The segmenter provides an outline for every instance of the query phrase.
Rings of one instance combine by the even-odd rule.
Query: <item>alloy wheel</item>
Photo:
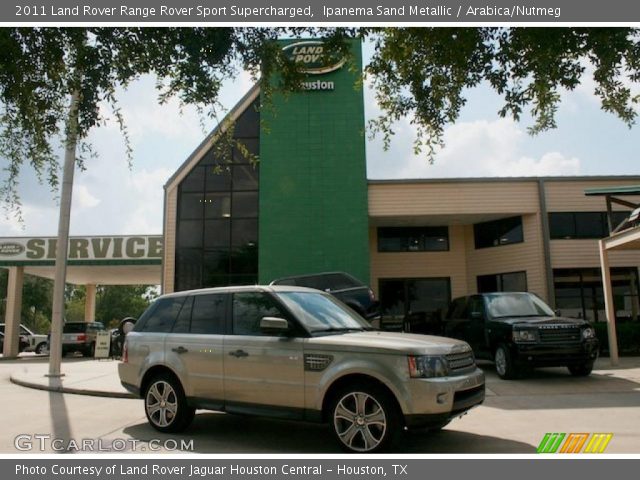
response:
[[[333,417],[335,430],[342,443],[352,451],[365,452],[376,449],[383,440],[387,429],[387,417],[381,404],[370,394],[362,392],[351,392],[340,399],[334,410]]]
[[[178,401],[176,393],[173,387],[167,382],[163,380],[159,380],[152,384],[147,393],[145,401],[145,405],[147,410],[149,419],[158,427],[167,427],[174,422],[178,408]]]

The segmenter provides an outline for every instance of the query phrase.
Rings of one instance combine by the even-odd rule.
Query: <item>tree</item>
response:
[[[8,176],[1,193],[7,205],[20,206],[16,187],[21,166],[26,159],[40,177],[45,177],[54,190],[58,185],[58,162],[55,153],[55,140],[60,141],[65,150],[61,195],[52,314],[51,347],[49,374],[57,377],[60,373],[61,345],[69,224],[74,169],[76,162],[83,168],[85,158],[93,152],[86,139],[91,128],[105,122],[98,105],[103,101],[111,106],[113,116],[120,126],[131,158],[126,129],[115,95],[116,87],[125,86],[143,74],[152,73],[158,76],[159,100],[163,102],[176,94],[184,104],[203,105],[214,111],[221,82],[236,71],[235,60],[242,59],[246,67],[255,68],[259,53],[274,50],[273,42],[268,42],[270,31],[261,29],[245,30],[228,28],[154,29],[130,28],[0,28],[0,155],[6,159]]]
[[[437,147],[441,146],[445,126],[456,121],[465,100],[465,90],[486,83],[504,98],[504,104],[498,113],[519,120],[525,108],[529,106],[534,125],[528,130],[533,134],[556,127],[555,116],[562,89],[574,90],[591,65],[596,86],[594,93],[600,98],[603,109],[618,116],[630,127],[635,122],[639,98],[631,93],[630,84],[640,82],[640,30],[633,28],[528,28],[480,27],[474,28],[385,28],[360,31],[361,35],[374,37],[375,51],[366,72],[370,77],[383,113],[369,123],[373,131],[384,135],[385,146],[389,145],[395,121],[409,116],[418,129],[414,147],[419,151],[426,146],[429,160],[433,160]]]
[[[86,139],[90,130],[106,121],[99,106],[104,101],[122,130],[130,161],[131,154],[124,122],[116,98],[116,87],[125,87],[144,73],[157,75],[160,102],[177,95],[183,104],[193,104],[215,114],[220,85],[243,68],[257,74],[261,72],[262,90],[268,100],[271,75],[277,71],[281,89],[299,88],[302,74],[294,63],[284,55],[274,40],[281,36],[295,37],[312,36],[324,37],[332,48],[347,53],[346,38],[372,38],[376,47],[367,69],[383,113],[369,124],[373,132],[380,132],[388,146],[396,120],[409,115],[417,126],[416,151],[426,146],[429,160],[433,160],[437,147],[441,145],[444,127],[458,118],[466,90],[485,81],[506,99],[499,113],[519,119],[525,107],[530,106],[535,123],[531,133],[555,127],[555,111],[560,100],[559,89],[575,89],[585,72],[585,65],[591,63],[602,106],[630,125],[635,121],[637,97],[633,97],[626,81],[640,81],[640,48],[638,30],[629,28],[476,28],[377,28],[373,29],[249,28],[0,28],[0,156],[6,160],[7,178],[0,192],[6,206],[20,206],[17,184],[21,167],[25,161],[55,190],[59,184],[58,144],[65,148],[60,207],[58,246],[67,246],[74,166],[82,168],[93,153]],[[63,313],[66,248],[58,248],[52,312],[51,376],[59,374],[60,344]]]

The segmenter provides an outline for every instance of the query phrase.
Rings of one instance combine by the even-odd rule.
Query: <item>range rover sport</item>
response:
[[[389,449],[398,440],[405,426],[438,429],[483,401],[485,393],[484,374],[476,367],[471,348],[463,341],[438,337],[375,331],[365,320],[328,294],[307,288],[278,286],[206,289],[165,295],[156,300],[141,317],[126,338],[119,374],[123,386],[143,399],[147,419],[154,428],[165,433],[185,430],[194,418],[195,408],[328,423],[340,445],[348,451],[371,452]]]

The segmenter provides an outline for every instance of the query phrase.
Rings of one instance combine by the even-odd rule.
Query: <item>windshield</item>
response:
[[[490,294],[486,295],[488,312],[492,318],[539,316],[554,316],[554,312],[540,299],[536,296],[528,293],[510,293],[506,294]]]
[[[294,314],[310,333],[329,332],[372,330],[371,325],[353,311],[349,309],[331,296],[312,292],[278,292],[277,295]]]

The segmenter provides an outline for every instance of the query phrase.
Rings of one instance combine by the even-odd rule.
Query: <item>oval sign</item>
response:
[[[21,254],[25,251],[25,247],[21,244],[10,242],[0,243],[0,256],[13,256]]]
[[[324,51],[325,46],[323,41],[301,41],[285,46],[283,50],[292,62],[298,63],[303,73],[312,74],[325,74],[336,70],[342,67],[346,61],[346,57],[340,57],[334,54],[328,54]]]

